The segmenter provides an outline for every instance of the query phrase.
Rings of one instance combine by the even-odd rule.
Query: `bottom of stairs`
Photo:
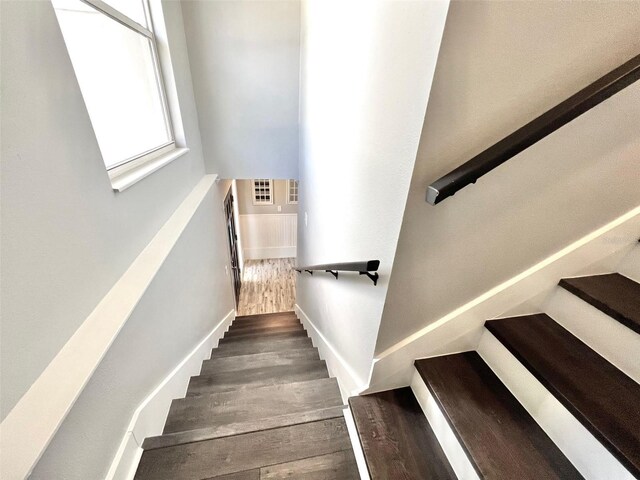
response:
[[[291,478],[303,480],[348,480],[360,478],[344,416],[344,407],[337,382],[329,376],[326,366],[293,312],[236,318],[218,347],[212,351],[211,359],[204,361],[200,376],[192,377],[185,397],[172,402],[162,435],[144,439],[143,453],[135,476],[135,480],[255,480]]]

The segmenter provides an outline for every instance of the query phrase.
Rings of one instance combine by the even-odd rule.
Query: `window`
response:
[[[287,181],[287,204],[298,204],[298,181],[291,179]]]
[[[160,154],[174,149],[175,145],[158,58],[155,37],[153,33],[148,0],[53,0],[55,10],[106,168],[111,170],[124,164],[151,154]]]
[[[253,205],[273,205],[273,181],[270,179],[252,179],[253,193]]]

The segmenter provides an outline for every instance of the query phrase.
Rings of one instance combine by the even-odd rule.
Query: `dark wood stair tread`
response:
[[[258,325],[266,326],[284,322],[299,322],[299,319],[293,314],[262,314],[264,315],[244,316],[237,316],[234,320],[232,324],[236,326],[260,326]]]
[[[286,463],[260,468],[260,480],[280,480],[286,478],[291,478],[297,480],[360,480],[355,457],[352,449],[348,449],[337,452],[313,457]]]
[[[410,388],[409,387],[351,398],[349,402],[370,474],[371,480],[396,479],[455,479],[456,477],[436,437]]]
[[[280,480],[286,478],[291,478],[297,480],[356,480],[360,479],[353,451],[349,449],[337,452],[285,463],[242,472],[214,477],[206,480]]]
[[[203,479],[286,463],[350,449],[351,447],[344,418],[334,418],[326,420],[209,440],[144,451],[139,464],[135,480],[172,480]]]
[[[187,397],[191,396],[236,390],[244,390],[261,386],[273,385],[319,379],[329,377],[325,362],[319,360],[293,365],[284,365],[272,367],[260,367],[240,371],[224,372],[214,374],[191,377],[187,391]]]
[[[559,285],[636,332],[640,334],[640,284],[618,273],[562,279]]]
[[[246,421],[255,421],[263,418],[303,412],[342,405],[342,399],[336,378],[323,378],[309,381],[272,385],[264,387],[177,399],[172,402],[163,433],[172,433],[208,427],[213,427]]]
[[[476,352],[459,353],[415,361],[416,367],[476,470],[481,478],[512,479],[567,479],[582,478],[575,468]]]
[[[166,447],[242,434],[311,422],[344,416],[344,405],[330,407],[302,412],[288,413],[276,416],[262,418],[250,421],[244,420],[239,422],[219,426],[202,428],[160,435],[146,438],[143,443],[143,449],[147,450]]]
[[[307,332],[303,329],[292,330],[275,332],[264,332],[244,335],[230,336],[226,336],[219,341],[219,346],[231,344],[246,343],[267,340],[271,340],[269,341],[294,338],[307,337]]]
[[[297,318],[295,311],[286,311],[284,312],[280,312],[266,313],[246,315],[238,315],[234,318],[237,320],[242,320],[267,319],[275,317],[290,317]]]
[[[280,326],[270,327],[259,327],[237,328],[231,328],[225,333],[224,338],[231,337],[250,335],[268,334],[277,333],[284,333],[292,331],[304,331],[302,324],[293,324]]]
[[[296,337],[298,338],[276,339],[270,339],[266,338],[253,340],[253,342],[233,344],[223,344],[218,347],[213,349],[211,353],[211,358],[217,358],[241,355],[270,352],[280,352],[286,350],[308,348],[313,348],[311,339],[307,337]]]
[[[287,350],[280,352],[269,352],[209,359],[203,362],[200,374],[202,375],[215,374],[230,371],[235,371],[254,368],[274,366],[292,365],[309,362],[320,359],[317,349],[313,348],[305,348],[294,350]]]
[[[636,476],[640,477],[640,386],[544,313],[487,322],[486,327],[620,462]]]

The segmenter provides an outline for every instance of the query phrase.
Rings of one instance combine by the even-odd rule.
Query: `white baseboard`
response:
[[[129,480],[133,478],[142,453],[142,444],[145,438],[161,434],[172,400],[185,395],[190,377],[199,374],[202,362],[209,358],[211,350],[217,346],[219,340],[224,334],[235,317],[235,311],[231,310],[163,380],[138,407],[134,413],[107,475],[105,480]]]
[[[507,348],[488,331],[485,329],[477,351],[482,358],[568,459],[586,479],[602,479],[633,480],[633,476],[535,377]]]
[[[330,375],[336,378],[338,382],[343,400],[346,404],[349,397],[354,396],[359,394],[365,384],[364,380],[360,379],[354,370],[349,364],[331,344],[300,307],[296,303],[295,311],[311,338],[314,346],[318,348],[320,357],[326,362]]]
[[[637,245],[640,228],[640,210],[639,206],[550,256],[542,261],[490,290],[409,336],[377,355],[373,363],[368,392],[396,387],[401,383],[407,386],[411,381],[413,362],[417,359],[475,349],[480,339],[485,321],[505,315],[517,315],[539,311],[562,277],[600,273],[609,268],[613,270],[623,255],[627,254]]]
[[[292,258],[296,257],[296,246],[284,246],[282,247],[268,247],[246,248],[243,251],[243,256],[245,260],[254,260],[276,258]]]

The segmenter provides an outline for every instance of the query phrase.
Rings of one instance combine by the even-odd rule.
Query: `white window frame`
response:
[[[252,197],[252,201],[254,206],[266,206],[274,204],[274,196],[273,179],[251,179]],[[268,182],[270,200],[268,201],[264,200],[260,200],[256,198],[256,182]]]
[[[298,204],[299,194],[299,184],[297,180],[292,179],[288,179],[287,182],[287,204],[291,204],[294,205]],[[294,183],[295,187],[295,197],[296,197],[295,201],[291,199],[292,187]]]
[[[117,164],[113,165],[106,170],[111,171],[115,170],[119,167],[147,156],[148,157],[167,152],[175,148],[175,136],[168,105],[166,91],[162,74],[155,35],[153,31],[153,23],[149,4],[148,0],[137,0],[142,2],[145,14],[146,22],[151,28],[146,28],[135,21],[101,0],[80,0],[90,6],[126,27],[148,38],[150,42],[154,68],[155,77],[160,94],[166,128],[169,133],[170,141],[166,143],[122,161]]]
[[[126,189],[177,158],[189,152],[188,148],[176,145],[176,136],[172,116],[172,110],[168,99],[163,70],[158,51],[157,37],[154,31],[154,23],[149,0],[141,0],[144,10],[146,22],[149,28],[145,27],[105,2],[101,0],[80,0],[100,13],[141,35],[149,39],[150,43],[155,76],[161,100],[165,124],[171,140],[152,149],[123,160],[116,164],[106,168],[114,190],[120,192]]]

